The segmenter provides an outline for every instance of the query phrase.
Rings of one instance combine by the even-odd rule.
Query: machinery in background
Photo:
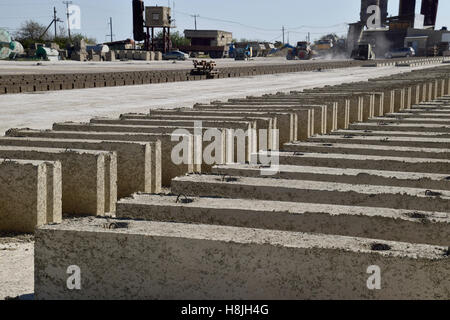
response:
[[[19,42],[13,41],[8,31],[4,30],[5,29],[0,29],[0,60],[12,58],[13,59],[18,55],[23,54],[24,50],[23,51],[23,47]]]
[[[351,58],[357,60],[375,60],[376,56],[374,52],[371,44],[359,44],[358,47],[353,50],[351,54]]]
[[[316,41],[312,47],[313,52],[319,57],[331,59],[331,58],[341,56],[346,56],[346,40],[340,38],[336,35],[329,35],[326,37]]]
[[[237,60],[242,60],[247,61],[245,60],[250,60],[253,55],[252,49],[253,48],[248,45],[244,48],[240,47],[234,49],[234,59]]]
[[[39,45],[37,49],[35,54],[36,58],[44,60],[53,61],[58,61],[59,59],[59,51],[53,48],[45,47],[43,45]]]
[[[194,67],[189,74],[194,75],[205,75],[209,79],[215,78],[218,74],[218,70],[216,68],[216,64],[215,62],[211,60],[212,61],[200,60],[202,61],[197,60],[193,60]]]
[[[287,60],[298,60],[296,59],[303,60],[309,60],[313,58],[314,54],[314,52],[311,47],[309,42],[305,41],[301,41],[299,42],[298,42],[296,47],[292,48],[288,49],[287,57],[286,55]]]

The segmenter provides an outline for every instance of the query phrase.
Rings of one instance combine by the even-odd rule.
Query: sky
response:
[[[347,32],[346,23],[359,21],[360,0],[233,0],[222,1],[212,0],[169,0],[155,1],[145,0],[145,5],[171,6],[174,11],[172,15],[176,21],[177,30],[181,32],[185,29],[194,29],[194,19],[192,15],[199,15],[197,22],[198,29],[218,29],[232,32],[235,39],[245,38],[255,40],[275,41],[282,39],[282,26],[286,28],[285,38],[292,43],[305,39],[309,31],[312,39],[316,39],[325,34],[333,32],[344,36]],[[97,39],[99,43],[109,40],[109,18],[112,17],[114,40],[132,38],[132,0],[73,0],[72,2],[81,8],[81,30],[75,31]],[[26,19],[32,19],[46,25],[52,21],[54,5],[57,10],[57,16],[66,23],[66,10],[62,0],[0,0],[0,28],[4,28],[13,33]],[[450,26],[450,0],[441,0],[438,16],[437,27]],[[389,0],[389,15],[396,15],[398,11],[398,0]]]

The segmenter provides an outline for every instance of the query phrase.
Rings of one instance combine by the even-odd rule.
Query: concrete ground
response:
[[[151,108],[165,108],[190,107],[195,103],[207,103],[213,100],[223,100],[251,95],[259,95],[281,91],[286,92],[319,86],[339,84],[343,82],[364,81],[370,78],[386,76],[418,69],[429,68],[431,66],[407,67],[352,68],[327,70],[320,72],[308,72],[253,76],[254,77],[222,79],[129,86],[29,93],[22,94],[0,95],[0,133],[12,127],[29,127],[39,129],[48,129],[54,122],[69,121],[88,121],[91,117],[102,116],[116,117],[122,113],[131,112],[147,112]]]
[[[31,298],[34,291],[34,243],[32,235],[13,236],[0,234],[0,300],[4,300],[6,298],[15,298],[19,296],[22,299],[27,299]]]

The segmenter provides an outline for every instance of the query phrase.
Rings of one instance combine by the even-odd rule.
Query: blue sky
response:
[[[194,28],[194,19],[189,15],[196,14],[200,15],[197,21],[198,29],[220,29],[233,32],[234,38],[241,38],[266,40],[270,41],[281,40],[281,29],[283,24],[289,32],[289,39],[291,43],[305,39],[308,30],[313,39],[330,32],[335,32],[339,34],[346,34],[346,23],[356,22],[359,18],[360,0],[354,0],[250,0],[230,0],[224,1],[210,0],[169,0],[155,1],[145,0],[147,6],[154,5],[167,6],[169,1],[171,6],[175,5],[175,14],[176,24],[179,31],[189,28]],[[73,4],[80,5],[82,16],[81,33],[95,37],[98,42],[104,42],[109,31],[108,20],[113,17],[113,27],[114,39],[132,38],[132,19],[131,0],[73,0]],[[47,26],[51,21],[53,13],[53,5],[57,8],[59,18],[65,20],[65,6],[61,0],[0,0],[0,28],[4,27],[12,31],[16,30],[25,19],[33,19]],[[439,28],[444,25],[450,27],[450,0],[441,0],[437,24]],[[398,0],[389,0],[389,15],[396,15],[398,8]]]

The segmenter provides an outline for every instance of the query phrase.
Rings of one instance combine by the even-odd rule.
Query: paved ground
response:
[[[10,297],[14,298],[19,296],[23,299],[29,299],[34,291],[34,243],[31,236],[5,237],[0,234],[0,300]]]
[[[70,61],[40,62],[38,66],[38,62],[28,61],[0,61],[0,75],[9,74],[28,74],[51,73],[78,73],[101,72],[113,72],[136,71],[157,70],[192,69],[193,65],[192,59],[184,61],[127,61],[105,62],[84,62]],[[255,58],[250,61],[236,61],[233,59],[219,59],[215,60],[218,67],[234,67],[254,65],[257,66],[261,65],[301,64],[317,62],[317,59],[306,61],[289,61],[284,57],[272,57],[268,58]]]
[[[0,95],[0,133],[12,127],[29,127],[39,129],[50,128],[54,122],[67,121],[87,121],[94,116],[117,116],[122,113],[129,112],[147,112],[149,108],[164,107],[162,108],[190,107],[197,102],[208,102],[212,100],[223,100],[280,91],[300,90],[317,86],[330,85],[353,81],[362,81],[375,77],[384,76],[426,67],[406,68],[385,67],[381,68],[353,68],[328,70],[320,72],[312,72],[290,73],[239,78],[143,85],[139,86],[111,87],[87,89],[30,93],[22,94]]]

